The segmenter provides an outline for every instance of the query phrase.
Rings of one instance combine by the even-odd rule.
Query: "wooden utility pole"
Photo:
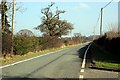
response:
[[[14,22],[15,14],[15,10],[16,0],[13,0],[13,4],[12,13],[12,47],[11,45],[12,49],[11,47],[11,53],[13,53],[13,46],[14,34]]]
[[[100,26],[100,35],[102,35],[102,18],[103,8],[101,8],[101,15]]]
[[[101,15],[100,28],[100,35],[102,35],[102,20],[103,16],[102,18],[103,10],[103,9],[107,7],[109,4],[110,6],[110,4],[113,0],[110,1],[110,2],[103,7],[101,9]]]

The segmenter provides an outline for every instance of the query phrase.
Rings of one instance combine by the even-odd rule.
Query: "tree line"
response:
[[[53,12],[51,8],[53,7],[55,3],[51,2],[47,7],[42,9],[41,12],[44,15],[41,17],[41,21],[42,23],[35,27],[34,28],[34,29],[39,30],[43,33],[42,36],[38,37],[35,36],[30,30],[26,29],[20,30],[15,36],[14,34],[14,39],[12,42],[12,36],[11,25],[9,20],[10,16],[8,16],[9,9],[13,7],[9,5],[14,3],[5,2],[7,1],[2,0],[0,6],[1,21],[1,25],[2,45],[2,53],[3,57],[6,57],[7,54],[13,55],[11,54],[17,55],[22,55],[27,53],[31,51],[34,52],[43,50],[47,49],[56,48],[69,45],[77,44],[83,42],[81,41],[85,41],[81,38],[81,35],[77,34],[74,37],[70,38],[62,38],[63,35],[67,35],[68,34],[74,29],[72,24],[66,20],[62,20],[60,17],[60,15],[65,13],[65,11],[63,10],[59,10],[57,6],[56,9],[55,13]],[[11,53],[11,49],[13,46],[13,52]]]

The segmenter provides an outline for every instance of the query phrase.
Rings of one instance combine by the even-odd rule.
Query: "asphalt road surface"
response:
[[[80,72],[81,68],[82,60],[80,57],[80,55],[84,56],[83,55],[85,49],[84,50],[81,48],[86,48],[84,46],[88,44],[84,44],[82,45],[81,45],[69,48],[70,49],[65,49],[61,51],[53,53],[40,57],[38,57],[38,58],[27,61],[14,65],[4,68],[2,68],[2,75],[1,75],[3,80],[11,79],[12,80],[30,79],[39,79],[37,80],[46,79],[50,80],[62,78],[66,79],[68,78],[79,79],[79,75],[81,74]],[[82,73],[85,78],[107,78],[105,77],[110,78],[108,77],[116,78],[118,77],[118,73],[116,72],[108,72],[104,71],[92,70],[87,68],[84,73]]]

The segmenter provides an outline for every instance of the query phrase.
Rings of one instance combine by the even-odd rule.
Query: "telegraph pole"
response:
[[[100,27],[100,35],[102,35],[102,22],[103,16],[102,18],[103,13],[103,9],[107,7],[109,4],[110,6],[110,4],[113,0],[110,1],[110,2],[103,7],[101,9],[101,14]]]
[[[14,34],[14,23],[15,19],[14,21],[15,14],[15,10],[16,0],[13,0],[13,4],[12,13],[12,47],[11,45],[12,49],[11,47],[11,53],[13,53],[13,46]]]
[[[102,20],[103,8],[101,8],[101,15],[100,26],[100,35],[102,35]]]

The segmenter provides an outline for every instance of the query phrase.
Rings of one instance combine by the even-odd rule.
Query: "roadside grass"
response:
[[[115,63],[103,62],[99,61],[95,61],[97,67],[110,69],[120,70],[120,64]]]
[[[109,69],[120,70],[120,62],[118,57],[120,57],[114,54],[112,54],[104,50],[102,50],[104,49],[95,44],[94,43],[91,47],[92,56],[94,63],[95,61],[95,66],[101,68],[105,68]]]
[[[66,49],[74,46],[78,46],[76,45],[69,45],[71,46],[60,47],[62,48],[57,48],[46,50],[41,51],[37,52],[30,52],[24,55],[14,55],[11,57],[6,57],[6,59],[5,59],[1,57],[0,60],[1,58],[0,63],[2,63],[2,65],[0,65],[0,66],[4,66],[5,65],[10,64],[23,60],[27,59],[38,56],[52,52],[54,52],[60,50]]]

